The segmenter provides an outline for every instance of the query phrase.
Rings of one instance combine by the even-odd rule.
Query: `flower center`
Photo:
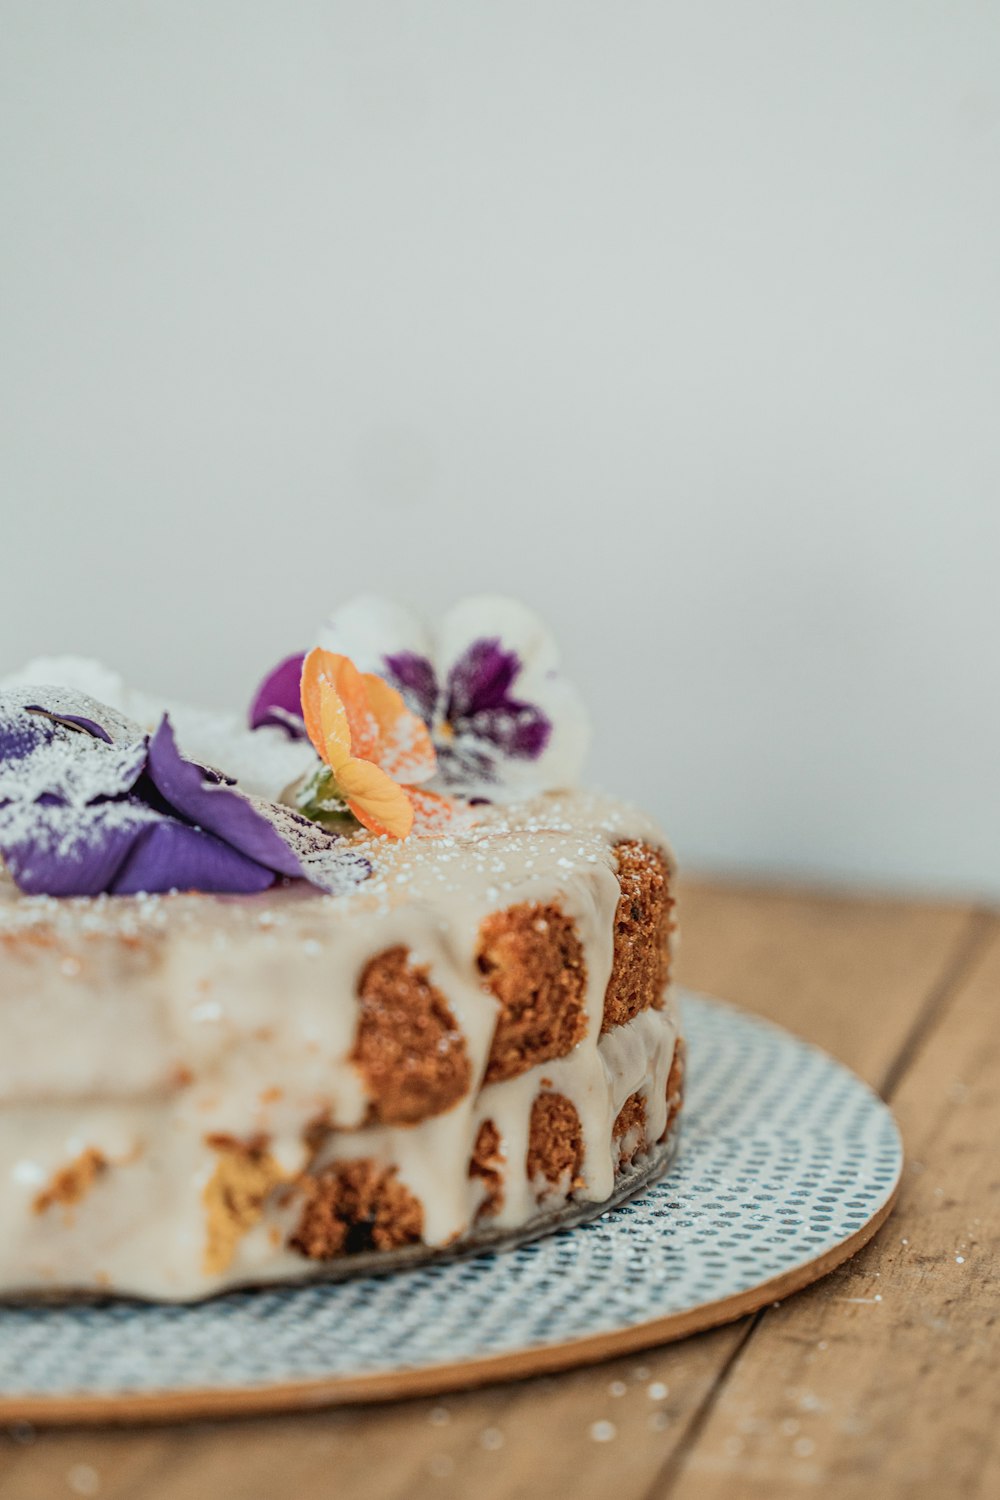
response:
[[[435,732],[438,739],[446,744],[450,744],[455,738],[455,731],[450,722],[446,720],[442,720],[436,726]]]

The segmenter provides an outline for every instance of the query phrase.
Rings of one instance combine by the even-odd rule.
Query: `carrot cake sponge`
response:
[[[663,837],[642,813],[577,786],[587,722],[543,625],[513,600],[467,600],[429,631],[393,604],[364,597],[327,620],[311,650],[285,658],[260,685],[248,723],[131,693],[112,672],[71,658],[36,663],[0,687],[0,1208],[0,1293],[111,1292],[182,1301],[241,1285],[341,1272],[353,1256],[422,1246],[430,1253],[506,1232],[525,1233],[565,1207],[606,1204],[629,1172],[664,1152],[683,1102],[684,1051],[671,984],[675,864]]]

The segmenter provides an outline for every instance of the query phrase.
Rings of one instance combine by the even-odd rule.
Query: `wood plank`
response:
[[[976,918],[967,905],[917,903],[885,897],[862,897],[785,887],[766,889],[693,884],[681,886],[680,980],[689,986],[728,999],[789,1028],[829,1051],[878,1089],[925,1002],[942,985]]]
[[[560,1377],[398,1406],[170,1430],[39,1434],[30,1446],[7,1441],[0,1464],[0,1486],[6,1500],[37,1500],[38,1495],[74,1494],[67,1476],[95,1473],[103,1500],[199,1500],[210,1492],[271,1500],[275,1494],[361,1496],[451,1497],[475,1491],[486,1499],[517,1494],[643,1496],[703,1417],[721,1374],[735,1357],[748,1328],[745,1322],[671,1347]],[[970,914],[962,907],[837,898],[815,893],[734,891],[694,885],[683,893],[682,981],[694,987],[722,994],[819,1041],[875,1082],[887,1075],[928,998],[939,990],[969,932]],[[595,1423],[611,1422],[614,1436]]]
[[[970,1499],[1000,1495],[1000,1339],[1000,1173],[996,1162],[1000,1104],[1000,921],[993,919],[973,955],[973,967],[944,1001],[899,1084],[894,1103],[910,1156],[899,1208],[880,1240],[824,1282],[765,1315],[731,1369],[696,1440],[677,1450],[649,1494],[679,1500],[780,1499],[810,1490],[848,1500],[956,1496]]]
[[[735,1351],[748,1323],[744,1321],[685,1343],[570,1374],[443,1398],[285,1418],[161,1429],[37,1433],[30,1445],[7,1443],[0,1484],[4,1500],[30,1500],[73,1493],[69,1478],[82,1467],[94,1473],[101,1500],[202,1500],[207,1495],[238,1495],[241,1500],[273,1500],[277,1497],[378,1496],[380,1500],[428,1495],[440,1500],[462,1500],[471,1492],[490,1500],[516,1493],[552,1495],[553,1500],[613,1491],[621,1477],[623,1455],[629,1454],[629,1493],[640,1494],[713,1388],[719,1371]],[[614,1437],[603,1442],[592,1435],[597,1423],[612,1422]]]

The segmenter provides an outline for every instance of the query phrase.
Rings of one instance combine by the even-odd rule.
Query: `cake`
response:
[[[0,1293],[94,1292],[186,1301],[236,1286],[302,1279],[534,1233],[567,1211],[599,1213],[636,1171],[667,1162],[683,1097],[684,1046],[671,984],[675,864],[658,827],[625,803],[571,786],[583,746],[582,719],[538,621],[510,601],[478,600],[459,608],[421,651],[384,649],[404,636],[397,609],[366,599],[335,614],[310,652],[286,659],[265,681],[246,730],[223,716],[162,707],[81,663],[37,664],[0,691],[0,1204]],[[452,664],[431,681],[432,650]]]

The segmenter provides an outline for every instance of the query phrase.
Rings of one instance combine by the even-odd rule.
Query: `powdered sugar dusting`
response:
[[[32,753],[13,758],[0,759],[0,802],[33,803],[46,796],[57,796],[70,807],[82,808],[101,799],[121,796],[132,788],[145,763],[145,747],[141,740],[113,746],[84,732],[72,730],[46,719],[43,733],[48,743],[39,743]],[[4,704],[0,704],[0,739],[18,732],[15,717]],[[32,692],[49,706],[53,702],[50,690],[32,688],[26,696],[30,702]],[[17,712],[16,721],[24,722],[24,715]],[[96,715],[101,706],[93,705]]]
[[[159,820],[160,815],[137,801],[107,801],[88,806],[83,804],[67,805],[53,803],[40,807],[28,802],[12,802],[0,809],[0,837],[7,849],[24,848],[27,856],[19,861],[20,878],[29,884],[35,873],[35,862],[49,861],[54,857],[69,864],[82,864],[98,845],[117,851],[121,838],[128,838]]]
[[[67,897],[114,893],[128,896],[139,890],[166,891],[175,886],[208,892],[252,894],[268,887],[278,874],[314,880],[326,891],[340,893],[367,876],[370,866],[340,839],[271,802],[250,797],[228,777],[223,736],[222,780],[203,768],[215,756],[187,760],[178,749],[170,722],[165,716],[150,737],[137,724],[76,690],[23,684],[0,694],[0,850],[21,891]],[[229,737],[244,742],[259,738],[243,732]],[[299,846],[309,856],[305,864],[296,857]],[[275,731],[259,733],[266,741]]]
[[[53,682],[41,675],[29,677],[18,673],[18,681],[11,685],[9,679],[0,680],[0,692],[8,710],[40,707],[49,715],[57,719],[83,716],[101,725],[113,741],[132,742],[142,738],[143,731],[138,723],[114,704],[105,701],[84,690],[57,681]]]
[[[346,894],[369,876],[372,866],[363,847],[363,840],[352,841],[341,835],[332,833],[287,807],[257,799],[251,799],[259,812],[268,817],[297,858],[308,879],[327,894],[338,896]]]
[[[153,731],[165,712],[170,716],[180,748],[187,757],[232,776],[246,793],[275,800],[316,762],[309,742],[292,742],[281,729],[267,728],[251,731],[236,714],[203,709],[161,695],[129,688],[119,674],[96,660],[67,656],[38,659],[0,681],[0,689],[22,704],[40,701],[57,712],[79,703],[84,693],[99,711],[94,716],[109,729],[113,738],[134,740]],[[40,688],[37,684],[59,684]]]
[[[81,900],[22,895],[0,869],[0,936],[31,930],[132,936],[177,924],[225,929],[246,923],[280,929],[309,911],[321,917],[324,930],[335,917],[349,926],[363,915],[385,916],[408,903],[429,904],[467,899],[474,890],[486,911],[524,894],[526,884],[556,868],[567,880],[575,869],[614,863],[613,844],[624,838],[641,838],[665,847],[656,824],[631,806],[595,792],[576,792],[545,795],[519,804],[474,808],[480,820],[472,829],[440,838],[411,837],[403,842],[362,833],[335,841],[288,809],[276,810],[281,836],[301,841],[291,845],[321,889],[298,882],[278,882],[272,890],[251,898],[193,894],[101,898]],[[353,860],[370,865],[371,877],[359,885],[348,879]]]

